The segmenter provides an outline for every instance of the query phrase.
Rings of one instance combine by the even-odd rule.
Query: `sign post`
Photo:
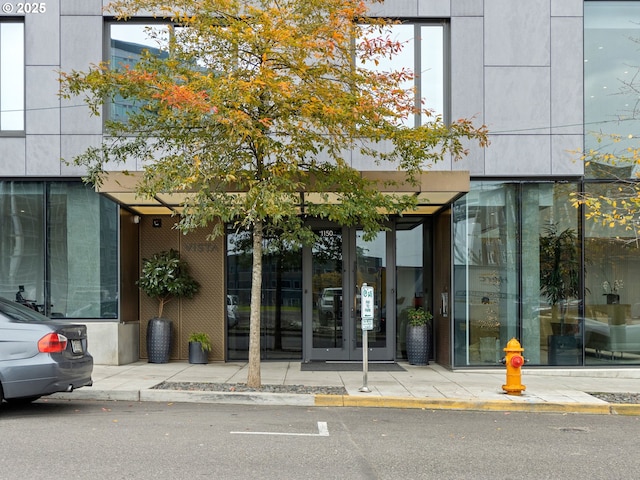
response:
[[[367,385],[368,379],[368,331],[373,329],[374,311],[374,288],[363,282],[361,289],[361,321],[362,337],[363,359],[363,385],[358,391],[368,393],[370,390]]]

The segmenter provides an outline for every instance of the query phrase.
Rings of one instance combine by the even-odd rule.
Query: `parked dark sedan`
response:
[[[93,357],[87,352],[87,343],[86,326],[57,320],[52,320],[28,308],[9,300],[0,297],[0,400],[27,402],[58,392],[69,392],[80,387],[92,385]]]

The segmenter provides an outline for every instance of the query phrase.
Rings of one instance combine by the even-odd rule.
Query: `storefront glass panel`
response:
[[[477,365],[496,365],[502,356],[504,346],[513,336],[521,342],[530,365],[577,365],[582,363],[581,296],[581,255],[578,222],[579,211],[571,205],[570,193],[577,191],[576,183],[533,183],[473,182],[472,191],[454,205],[454,361],[456,366]]]
[[[302,355],[302,253],[300,249],[296,249],[274,237],[265,239],[263,247],[263,264],[261,318],[261,359],[300,359]],[[234,232],[227,233],[227,359],[232,360],[244,360],[248,359],[252,260],[252,238],[249,232]]]
[[[517,185],[494,182],[478,182],[473,184],[472,191],[454,205],[454,362],[455,366],[497,364],[502,354],[502,348],[506,341],[517,333],[517,287],[518,283],[517,256]]]
[[[640,364],[640,283],[637,278],[640,267],[640,243],[633,233],[620,226],[609,226],[587,220],[584,227],[585,231],[585,361],[586,365],[633,364]],[[614,184],[586,184],[585,189],[588,194],[609,196],[618,187]]]
[[[411,222],[408,217],[396,223],[395,241],[396,259],[396,314],[397,322],[396,345],[396,358],[407,360],[406,343],[407,313],[409,309],[421,306],[430,311],[429,300],[425,297],[425,283],[424,268],[425,248],[428,252],[428,243],[424,241],[424,230],[423,219],[417,219]],[[426,279],[428,284],[430,279]]]
[[[578,225],[579,211],[571,205],[571,195],[578,187],[572,183],[536,183],[522,185],[521,215],[522,219],[522,276],[520,297],[522,306],[520,313],[522,320],[522,331],[521,342],[530,365],[578,365],[582,364],[581,297],[581,251]]]
[[[45,290],[45,204],[44,183],[37,182],[0,181],[0,217],[3,222],[0,231],[0,295],[8,299],[23,299],[37,305],[44,306]]]
[[[342,230],[338,228],[325,228],[315,231],[319,238],[312,248],[312,289],[313,295],[312,344],[313,348],[328,349],[342,348],[343,344],[343,271]]]
[[[51,307],[51,315],[72,318],[118,318],[118,260],[117,239],[118,231],[116,206],[104,197],[97,195],[83,184],[59,182],[51,184],[48,194],[48,247]]]
[[[0,214],[3,220],[0,236],[0,296],[21,301],[52,317],[93,319],[114,319],[118,317],[118,252],[117,248],[118,214],[117,206],[80,182],[8,182],[0,182]]]
[[[306,301],[311,305],[311,317],[306,316],[306,346],[305,359],[313,361],[360,361],[363,357],[363,343],[361,309],[361,289],[364,284],[373,288],[374,306],[372,328],[368,332],[367,341],[370,361],[393,360],[392,344],[387,340],[395,336],[394,324],[395,313],[387,310],[387,301],[392,290],[393,275],[388,271],[388,232],[378,232],[372,239],[366,239],[363,231],[356,228],[343,228],[333,225],[314,227],[318,239],[308,251],[309,272],[305,274],[312,288],[312,297]]]

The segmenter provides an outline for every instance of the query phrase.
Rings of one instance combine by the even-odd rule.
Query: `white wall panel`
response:
[[[61,137],[58,135],[27,135],[26,144],[26,174],[36,176],[59,176],[61,173],[60,146]]]
[[[61,42],[62,55],[61,62],[61,71],[68,72],[73,70],[86,71],[91,64],[97,64],[102,60],[103,52],[103,18],[94,16],[69,16],[61,18],[62,29]],[[102,119],[90,116],[80,97],[75,97],[69,100],[62,100],[61,123],[61,130],[63,134],[99,134],[102,130]]]
[[[32,66],[26,68],[26,130],[27,134],[60,134],[60,100],[58,96],[59,89],[58,74],[51,66]]]
[[[59,2],[55,1],[44,2],[45,12],[40,12],[40,2],[36,2],[38,5],[38,13],[33,13],[25,14],[25,55],[26,65],[48,65],[55,66],[59,65],[60,59],[60,41]],[[33,5],[33,2],[24,2],[25,5]]]
[[[385,1],[384,3],[370,2],[369,5],[369,11],[372,16],[410,17],[416,17],[418,14],[418,0],[394,0],[392,1]]]
[[[483,33],[484,25],[482,17],[453,17],[451,21],[451,119],[475,117],[474,123],[479,126],[484,123],[484,96]],[[452,164],[452,170],[469,170],[472,175],[480,175],[484,173],[484,150],[470,145],[473,149],[468,156]]]
[[[485,0],[485,58],[486,64],[499,66],[510,65],[545,66],[550,64],[550,5],[549,0]]]
[[[571,16],[582,17],[583,13],[583,8],[584,0],[551,0],[551,16]]]
[[[583,130],[583,105],[584,101],[583,80],[583,35],[582,18],[553,18],[552,23],[551,109],[553,133],[560,133],[581,134]]]
[[[62,15],[93,15],[102,16],[103,3],[102,0],[60,0],[61,3],[60,8]]]
[[[485,152],[485,174],[489,176],[513,176],[520,177],[552,174],[550,156],[551,140],[549,135],[500,135],[491,138],[492,145]]]
[[[66,162],[71,162],[74,158],[76,156],[82,153],[91,146],[99,146],[102,140],[102,135],[64,135],[61,140],[60,153],[62,159],[61,166],[61,175],[68,176],[80,176],[86,173],[85,169],[74,165],[67,165]]]
[[[428,17],[435,18],[433,17],[447,18],[451,16],[451,0],[418,0],[418,15],[422,17]]]
[[[26,141],[24,137],[18,138],[0,138],[0,176],[22,176],[26,174],[25,151],[25,145]]]
[[[482,16],[484,12],[484,0],[452,0],[451,11],[452,16]]]
[[[485,80],[485,121],[490,131],[497,134],[542,134],[549,133],[550,121],[550,69],[546,67],[491,67],[486,69]]]
[[[582,135],[552,135],[552,148],[551,152],[552,164],[552,174],[557,175],[572,175],[581,176],[584,172],[584,163],[580,158],[580,153],[583,148],[583,139]]]

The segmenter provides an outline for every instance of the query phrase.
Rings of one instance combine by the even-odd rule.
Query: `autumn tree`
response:
[[[585,206],[585,217],[602,225],[609,228],[620,227],[629,233],[636,245],[640,247],[640,147],[632,145],[633,139],[632,134],[625,138],[627,145],[617,149],[623,139],[619,134],[598,134],[593,136],[600,148],[592,148],[581,155],[581,160],[585,162],[585,168],[589,168],[598,177],[608,178],[612,181],[604,188],[593,188],[586,192],[580,192],[572,194],[574,207]]]
[[[486,145],[486,131],[467,118],[446,124],[441,117],[416,105],[414,90],[404,87],[414,76],[407,68],[384,72],[368,67],[397,54],[403,46],[389,35],[388,20],[368,17],[364,0],[116,0],[108,9],[121,21],[151,12],[171,25],[168,37],[149,31],[157,39],[157,49],[143,51],[135,63],[123,65],[98,64],[83,72],[73,71],[60,74],[63,97],[82,96],[97,116],[106,102],[124,99],[137,105],[125,121],[105,120],[105,140],[73,160],[87,169],[86,180],[99,185],[104,172],[121,169],[133,158],[146,166],[137,187],[138,195],[151,196],[162,191],[184,193],[184,207],[177,226],[184,231],[211,225],[211,237],[223,234],[226,224],[252,233],[252,274],[248,386],[260,386],[260,303],[263,239],[269,234],[292,244],[307,244],[315,238],[301,215],[325,219],[347,226],[360,225],[369,238],[382,229],[383,220],[416,207],[416,195],[384,194],[380,184],[351,167],[348,154],[358,152],[373,164],[387,163],[392,170],[404,171],[404,184],[416,186],[422,171],[446,156],[460,158],[469,142]],[[422,118],[422,124],[414,127],[414,118]]]

